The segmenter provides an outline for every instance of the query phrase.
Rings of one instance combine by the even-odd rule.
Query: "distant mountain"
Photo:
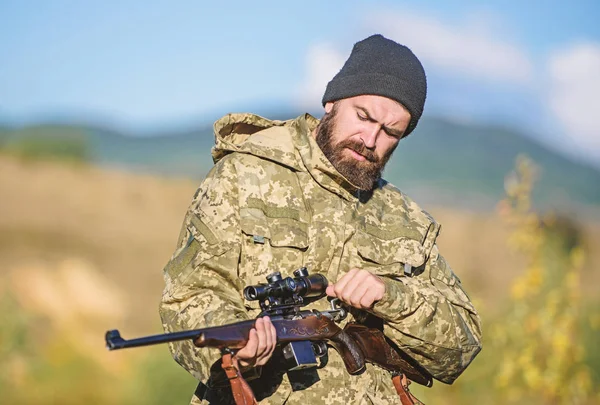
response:
[[[12,133],[13,129],[7,126],[4,126],[0,124],[0,147],[7,138],[8,140],[9,135]]]
[[[489,126],[462,124],[439,118],[423,118],[415,132],[401,142],[386,170],[384,177],[422,203],[481,209],[490,209],[503,195],[504,176],[513,168],[517,155],[524,154],[529,156],[541,167],[540,179],[535,189],[534,200],[540,208],[577,209],[584,206],[600,211],[600,171],[550,150],[519,133],[509,129]],[[93,163],[130,170],[173,176],[185,176],[200,180],[212,166],[210,149],[214,143],[212,125],[199,125],[193,129],[168,131],[150,136],[135,136],[96,126],[57,124],[33,125],[15,129],[0,125],[0,145],[32,136],[62,137],[81,137],[87,140]],[[280,113],[269,117],[279,119],[294,117]]]
[[[534,160],[540,169],[539,179],[534,190],[534,200],[540,206],[546,208],[563,208],[579,204],[596,206],[600,209],[600,171],[584,163],[576,162],[545,147],[522,134],[505,128],[459,124],[442,119],[425,119],[419,125],[416,131],[399,145],[397,152],[386,173],[386,177],[392,179],[405,188],[422,189],[429,189],[440,197],[453,204],[462,204],[471,197],[478,197],[492,201],[498,201],[504,195],[503,186],[505,176],[514,166],[517,156],[523,154]]]

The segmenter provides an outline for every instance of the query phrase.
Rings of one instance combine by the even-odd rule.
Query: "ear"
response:
[[[327,114],[331,112],[333,108],[333,104],[335,103],[331,102],[327,102],[325,105],[325,113],[327,113]]]

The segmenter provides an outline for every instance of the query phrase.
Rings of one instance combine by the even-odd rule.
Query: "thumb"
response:
[[[334,285],[328,285],[328,287],[326,289],[326,294],[329,296],[336,297],[336,295],[334,289]]]

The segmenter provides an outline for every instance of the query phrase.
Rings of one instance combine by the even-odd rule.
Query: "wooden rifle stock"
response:
[[[325,316],[312,314],[303,318],[295,319],[272,317],[271,321],[276,330],[278,345],[298,341],[330,341],[340,354],[349,373],[355,374],[363,370],[365,366],[365,360],[359,347],[353,339],[331,319]],[[254,326],[254,320],[250,320],[232,324],[200,330],[197,338],[192,341],[198,347],[214,347],[222,349],[238,349],[244,347],[248,341],[250,331]]]
[[[344,329],[354,342],[359,346],[365,360],[366,361],[377,365],[392,372],[404,374],[411,380],[420,384],[429,387],[433,385],[432,377],[409,357],[399,349],[392,347],[381,330],[374,328],[369,328],[365,325],[354,323],[348,323]]]
[[[332,344],[341,356],[349,373],[356,374],[364,370],[365,362],[370,362],[390,371],[405,374],[411,380],[427,387],[432,386],[432,379],[427,372],[423,370],[407,355],[397,348],[392,347],[381,330],[354,323],[348,323],[343,330],[332,320],[324,316],[315,316],[311,315],[301,319],[274,318],[271,320],[276,330],[278,343],[283,344],[295,341],[327,341]],[[239,323],[206,329],[193,343],[199,347],[212,347],[236,349],[243,347],[247,344],[250,329],[254,327],[254,321],[245,321]]]

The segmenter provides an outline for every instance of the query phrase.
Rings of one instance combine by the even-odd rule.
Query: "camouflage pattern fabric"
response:
[[[307,114],[291,121],[273,121],[251,114],[230,114],[215,122],[216,145],[212,151],[215,165],[196,193],[185,217],[176,251],[164,270],[165,287],[159,312],[167,332],[220,325],[257,317],[259,304],[245,300],[241,291],[247,285],[265,282],[265,276],[277,270],[287,276],[302,265],[335,281],[353,268],[366,269],[382,277],[386,285],[386,295],[369,312],[354,310],[346,321],[379,320],[387,337],[408,353],[437,379],[451,384],[470,363],[482,346],[479,316],[448,264],[439,253],[435,241],[441,226],[398,189],[382,180],[372,193],[358,192],[334,169],[310,134],[319,121]],[[262,369],[254,370],[249,382],[261,404],[395,404],[399,401],[388,372],[369,364],[365,373],[349,376],[337,351],[330,349],[328,363],[324,368],[284,374],[276,354]],[[197,349],[188,341],[169,345],[175,360],[201,382],[192,400],[194,404],[233,403],[229,386],[217,383],[220,355],[217,349]],[[325,311],[329,303],[324,298],[308,307]]]

